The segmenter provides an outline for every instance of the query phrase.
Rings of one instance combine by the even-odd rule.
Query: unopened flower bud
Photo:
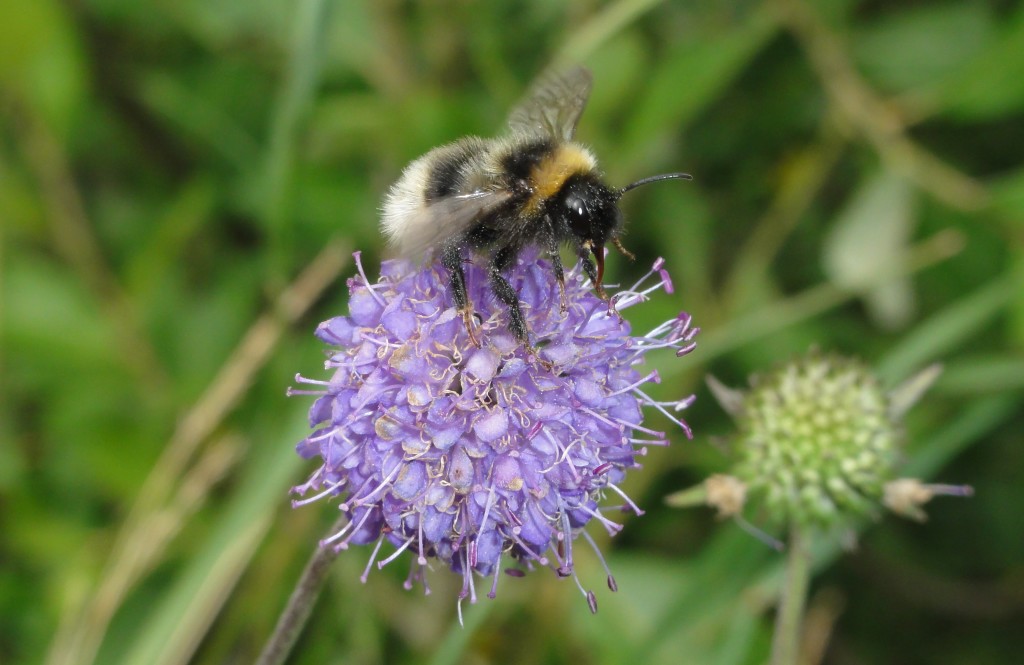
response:
[[[826,527],[872,511],[892,470],[899,429],[889,411],[886,393],[866,367],[856,360],[812,353],[752,379],[750,391],[731,394],[726,406],[734,413],[740,431],[734,447],[739,457],[735,475],[746,484],[751,494],[763,495],[768,513],[778,522],[815,524]]]

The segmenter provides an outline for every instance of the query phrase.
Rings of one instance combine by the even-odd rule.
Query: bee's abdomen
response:
[[[427,175],[424,192],[425,201],[430,201],[460,193],[464,190],[466,169],[472,161],[478,157],[480,148],[475,141],[467,139],[443,147],[436,150],[436,156]]]

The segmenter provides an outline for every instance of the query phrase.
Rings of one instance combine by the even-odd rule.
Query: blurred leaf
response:
[[[885,360],[877,366],[879,374],[890,382],[902,379],[928,363],[941,360],[959,346],[967,344],[980,333],[1020,290],[1019,276],[1011,273],[1000,277],[972,293],[958,299],[917,327],[904,337],[903,341],[888,353]]]
[[[179,574],[160,602],[150,608],[136,633],[118,636],[117,662],[171,665],[190,662],[194,651],[209,629],[238,579],[249,564],[280,505],[286,501],[286,490],[302,461],[287,442],[287,432],[301,432],[305,426],[304,406],[296,403],[291,407],[291,412],[276,430],[264,433],[263,445],[256,445],[238,488],[216,522],[208,540],[196,547],[186,569]],[[312,539],[304,547],[316,547],[316,541]]]
[[[116,365],[119,357],[114,347],[109,321],[103,318],[92,297],[72,275],[49,262],[27,253],[10,254],[5,267],[4,304],[5,325],[1,330],[6,348],[15,351],[21,359],[32,359],[33,368],[60,371],[86,366],[91,367]]]
[[[1013,14],[1008,20],[1002,22],[1002,29],[996,39],[986,48],[957,71],[940,90],[939,106],[949,115],[958,119],[980,121],[1019,112],[1024,105],[1024,58],[1019,57],[1024,51],[1024,9],[1018,6],[1012,10]]]
[[[909,184],[895,173],[885,171],[864,183],[834,223],[823,250],[824,269],[833,283],[842,289],[861,293],[875,321],[884,328],[892,329],[904,326],[913,314],[913,294],[909,279],[900,268],[904,263],[915,220],[913,208],[913,193]],[[894,273],[892,280],[880,285],[876,284],[878,274]]]
[[[989,7],[981,3],[934,3],[903,8],[894,5],[892,13],[882,13],[853,35],[852,48],[859,65],[869,77],[888,90],[903,91],[942,80],[948,73],[979,53],[992,42],[994,27]]]
[[[743,601],[744,590],[768,561],[774,560],[773,552],[731,523],[722,523],[714,537],[701,548],[701,552],[692,561],[668,563],[661,569],[649,564],[643,569],[618,565],[620,588],[634,584],[634,575],[642,575],[637,601],[650,615],[636,628],[627,632],[636,636],[633,645],[621,656],[641,662],[706,664],[723,662],[718,655],[723,651],[734,652],[739,645],[726,645],[725,641],[732,632],[729,628],[760,609]],[[616,631],[609,626],[603,633],[607,640],[614,640]],[[665,602],[648,602],[665,594]]]
[[[986,394],[1024,390],[1024,355],[1017,357],[1009,357],[1005,355],[974,355],[947,364],[936,390],[956,395]]]
[[[201,229],[203,223],[210,220],[214,212],[215,192],[213,184],[209,180],[201,179],[185,183],[181,190],[161,217],[153,221],[148,243],[134,254],[126,270],[131,291],[144,302],[153,299],[154,290],[164,274],[173,271],[184,258],[186,245]]]
[[[70,128],[71,121],[86,91],[86,69],[74,25],[68,19],[64,6],[53,0],[5,0],[0,6],[0,90],[9,89],[44,116],[55,132],[64,135]]]
[[[630,100],[633,110],[623,134],[622,144],[626,154],[624,161],[631,165],[637,163],[641,155],[669,131],[685,126],[701,111],[707,107],[717,96],[741,71],[776,32],[776,26],[765,12],[752,17],[744,26],[733,26],[732,30],[709,31],[692,34],[690,39],[680,41],[672,52],[665,55],[653,68],[643,86],[643,92]]]
[[[235,169],[243,172],[253,167],[253,161],[257,158],[259,149],[253,137],[248,134],[238,121],[227,114],[226,110],[217,106],[217,100],[206,94],[215,82],[195,88],[185,85],[175,77],[165,72],[151,72],[146,74],[138,84],[138,92],[143,101],[156,112],[183,130],[185,137],[202,142],[203,147],[208,147],[221,158],[232,164]]]
[[[465,613],[463,625],[454,624],[451,626],[439,647],[434,652],[434,657],[430,660],[429,665],[455,665],[465,660],[470,641],[492,616],[495,606],[493,602],[487,602],[473,607],[471,611]]]
[[[649,68],[649,54],[645,52],[646,45],[633,31],[620,34],[611,39],[600,49],[592,54],[586,61],[593,74],[595,83],[581,124],[580,133],[584,138],[592,134],[604,138],[604,132],[589,132],[588,128],[611,125],[618,119],[615,113],[621,109],[621,100],[634,89],[637,76]],[[603,154],[607,149],[619,150],[618,142],[621,137],[613,136],[614,142],[609,146],[601,146]]]
[[[373,10],[371,3],[363,2],[338,2],[334,14],[334,20],[329,23],[326,41],[327,61],[347,72],[366,72],[379,54],[378,48],[379,31],[375,30],[371,16]]]
[[[242,3],[232,2],[205,2],[201,0],[181,0],[171,3],[160,3],[158,13],[149,5],[128,0],[91,0],[95,3],[105,5],[108,12],[115,12],[125,18],[131,17],[131,24],[138,24],[150,20],[165,26],[170,18],[176,23],[175,27],[191,39],[197,40],[213,52],[259,35],[263,41],[269,42],[266,47],[283,52],[289,35],[287,30],[281,30],[282,25],[288,24],[294,14],[294,6],[288,3],[280,3],[273,0],[254,0]]]
[[[1001,221],[1011,229],[1024,226],[1024,168],[1019,168],[1001,176],[989,186],[992,193],[992,207],[1003,217]]]
[[[1008,315],[1007,336],[1010,348],[1019,356],[1024,348],[1024,289],[1018,289],[1011,297],[1008,307]],[[1024,257],[1019,253],[1013,259],[1009,270],[1011,275],[1016,275],[1018,284],[1024,282]]]
[[[372,152],[374,142],[388,138],[408,140],[408,137],[386,137],[389,126],[388,104],[376,94],[348,92],[344,94],[324,94],[312,110],[307,150],[310,157],[318,161],[338,160]]]
[[[1020,405],[1019,397],[1011,394],[997,394],[973,401],[957,411],[954,416],[940,429],[926,437],[910,442],[909,448],[913,451],[911,457],[900,471],[908,477],[930,479],[944,466],[948,464],[959,454],[971,446],[981,443],[987,434],[1001,426],[1016,413]]]
[[[44,236],[46,231],[44,211],[28,178],[22,173],[9,168],[0,156],[0,211],[3,211],[3,227],[0,242],[5,244],[25,238]],[[0,250],[4,245],[0,244]]]
[[[326,30],[332,4],[324,0],[301,0],[296,5],[291,35],[289,60],[271,118],[268,144],[263,163],[263,177],[260,188],[261,202],[259,220],[271,237],[269,275],[270,281],[280,287],[295,262],[292,207],[294,198],[295,164],[297,160],[297,138],[312,106],[320,75]]]

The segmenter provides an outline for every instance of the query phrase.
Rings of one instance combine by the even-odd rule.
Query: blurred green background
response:
[[[643,188],[625,201],[635,265],[613,257],[608,274],[627,283],[660,254],[667,258],[677,292],[629,312],[639,330],[686,308],[703,329],[698,350],[686,359],[658,358],[662,396],[699,395],[687,415],[697,437],[651,451],[625,488],[647,511],[611,543],[593,526],[620,582],[610,595],[596,560],[581,554],[580,574],[597,590],[601,611],[593,617],[571,583],[545,571],[502,582],[497,600],[465,607],[466,628],[455,621],[456,577],[436,569],[431,596],[401,590],[402,563],[358,581],[370,551],[362,547],[343,554],[290,663],[761,663],[766,658],[781,557],[708,510],[671,510],[662,497],[729,466],[717,440],[731,425],[703,385],[709,371],[730,385],[812,346],[863,357],[893,384],[931,361],[946,363],[944,378],[909,415],[905,473],[975,486],[974,499],[935,501],[925,526],[891,517],[865,527],[853,552],[822,552],[810,599],[809,635],[819,643],[813,663],[1010,663],[1024,651],[1024,444],[1024,3],[998,0],[887,3],[877,1],[495,2],[4,0],[0,13],[0,663],[247,663],[258,653],[315,543],[335,516],[325,503],[292,511],[286,491],[314,469],[292,451],[305,432],[309,398],[284,398],[295,372],[319,376],[323,350],[311,335],[318,322],[344,311],[353,249],[374,273],[384,247],[376,223],[380,197],[408,160],[467,133],[494,135],[532,78],[552,62],[581,62],[593,70],[596,85],[578,137],[593,147],[613,185],[664,171],[689,170],[695,182]]]

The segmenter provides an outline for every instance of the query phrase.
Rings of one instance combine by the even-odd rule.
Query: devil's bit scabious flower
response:
[[[317,492],[295,504],[336,497],[349,523],[320,544],[340,550],[355,544],[374,544],[363,582],[386,541],[397,549],[376,564],[380,569],[408,549],[413,553],[406,589],[419,580],[429,594],[424,567],[436,557],[463,577],[462,597],[475,601],[474,573],[494,577],[489,594],[493,599],[503,562],[550,567],[561,577],[572,576],[594,612],[597,604],[593,591],[585,591],[574,573],[573,539],[578,535],[594,546],[584,527],[595,519],[613,536],[622,527],[604,514],[616,509],[643,513],[618,486],[649,445],[666,445],[666,434],[642,425],[642,407],[654,407],[691,437],[689,427],[675,414],[693,401],[656,402],[643,390],[644,384],[659,382],[656,370],[642,374],[637,368],[651,351],[667,348],[681,356],[693,349],[696,329],[685,312],[642,336],[631,336],[629,324],[593,293],[576,269],[566,276],[565,311],[560,311],[560,292],[549,264],[526,251],[509,276],[519,296],[535,349],[524,348],[507,329],[505,308],[492,296],[484,270],[468,264],[467,285],[477,313],[479,347],[474,346],[447,290],[448,274],[436,263],[417,268],[405,261],[385,261],[379,282],[371,285],[359,263],[359,276],[349,280],[350,314],[321,323],[316,336],[334,348],[325,366],[334,373],[327,382],[297,377],[296,382],[319,385],[315,391],[291,391],[320,395],[309,411],[313,433],[296,446],[303,458],[320,457],[323,465],[295,493]],[[641,281],[612,297],[618,312],[644,301],[655,290],[673,291],[661,259]],[[606,496],[617,496],[623,506],[599,506]],[[520,577],[521,567],[506,571]]]
[[[969,488],[941,485],[927,485],[908,479],[895,479],[902,433],[900,423],[903,413],[916,401],[938,375],[938,367],[929,368],[892,392],[886,391],[866,366],[854,359],[814,352],[752,379],[750,391],[731,390],[711,378],[708,383],[719,402],[736,420],[738,432],[731,444],[738,459],[729,475],[712,475],[698,492],[683,492],[669,500],[677,505],[686,505],[692,497],[699,497],[725,516],[739,515],[748,498],[759,500],[771,520],[779,524],[827,528],[847,526],[855,518],[876,515],[881,504],[902,515],[922,519],[921,505],[937,494],[969,494]]]

